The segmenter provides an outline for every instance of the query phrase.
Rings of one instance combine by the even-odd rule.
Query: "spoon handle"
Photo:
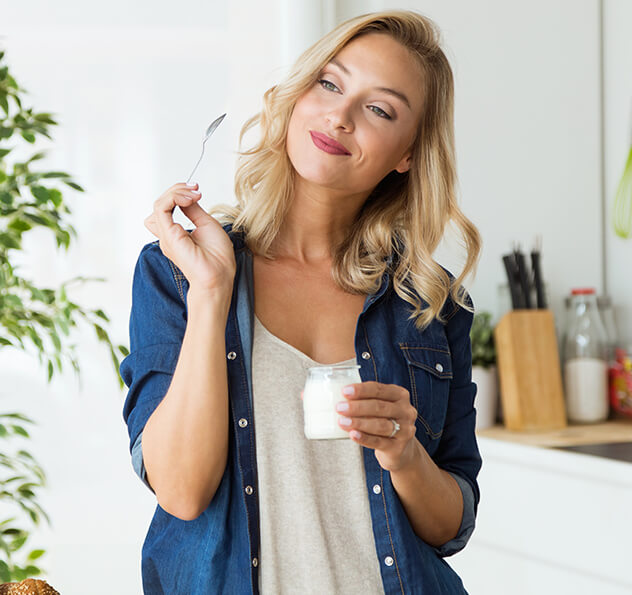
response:
[[[196,164],[186,182],[186,184],[190,184],[189,183],[201,161],[204,154],[204,144],[203,142],[202,150],[201,154]]]
[[[186,183],[188,184],[193,176],[204,154],[205,143],[210,137],[219,125],[227,114],[223,114],[211,123],[207,129],[205,135],[203,142],[201,155],[197,162]]]

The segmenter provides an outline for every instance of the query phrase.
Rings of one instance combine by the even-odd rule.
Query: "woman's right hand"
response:
[[[161,250],[183,273],[191,286],[203,291],[214,291],[218,289],[232,291],[233,282],[236,266],[232,242],[218,221],[207,213],[198,203],[202,195],[196,192],[198,185],[189,186],[184,183],[177,183],[172,186],[155,201],[153,213],[144,220],[146,228],[158,237]],[[183,212],[196,227],[190,234],[179,224],[174,222],[172,215],[177,204]]]

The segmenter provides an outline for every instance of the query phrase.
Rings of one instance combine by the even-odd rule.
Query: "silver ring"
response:
[[[400,427],[399,423],[395,420],[391,418],[389,419],[393,425],[393,430],[389,436],[389,438],[393,438],[400,429]]]

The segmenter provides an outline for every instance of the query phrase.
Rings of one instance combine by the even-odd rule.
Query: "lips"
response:
[[[311,130],[310,133],[312,140],[316,147],[330,154],[339,155],[351,155],[351,153],[341,144],[326,135]]]

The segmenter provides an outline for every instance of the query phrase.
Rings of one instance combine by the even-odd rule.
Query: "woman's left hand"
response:
[[[419,444],[415,436],[417,411],[410,401],[409,391],[401,386],[370,381],[350,385],[343,389],[353,388],[353,393],[340,395],[344,398],[336,406],[336,410],[341,416],[338,421],[340,427],[350,433],[350,438],[356,443],[375,450],[375,455],[381,467],[389,471],[396,471],[414,463]],[[395,420],[401,427],[392,438],[390,437],[395,427],[391,420]]]

